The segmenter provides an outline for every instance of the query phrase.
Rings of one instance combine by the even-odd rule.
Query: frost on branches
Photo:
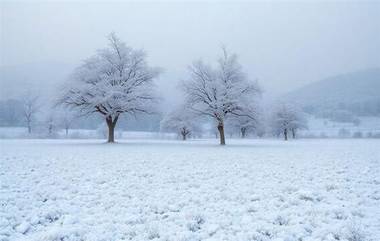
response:
[[[65,105],[76,109],[82,113],[89,114],[96,112],[104,116],[108,127],[108,142],[114,142],[114,129],[120,114],[125,113],[135,114],[138,113],[150,113],[153,111],[152,107],[155,103],[154,86],[153,81],[159,74],[158,69],[149,67],[146,61],[146,56],[144,52],[140,50],[135,50],[127,46],[117,38],[115,34],[110,34],[108,38],[110,42],[108,48],[102,49],[97,51],[96,55],[85,60],[83,64],[76,69],[65,89],[60,102]]]
[[[251,103],[260,92],[260,90],[257,83],[248,80],[237,60],[237,54],[229,55],[225,49],[223,49],[223,55],[218,61],[216,69],[200,61],[195,62],[189,69],[190,73],[190,78],[182,84],[186,97],[187,104],[192,111],[198,114],[210,117],[215,120],[219,134],[221,145],[225,145],[225,140],[224,127],[226,118],[230,116],[245,116],[249,118],[254,118],[245,110],[249,103]]]
[[[181,107],[173,111],[166,115],[164,119],[161,122],[161,130],[168,131],[172,131],[178,133],[182,138],[182,140],[186,140],[189,136],[194,135],[195,132],[199,131],[199,129],[196,125],[195,122],[195,118],[193,113],[184,107],[182,105]]]
[[[263,114],[261,109],[259,105],[256,104],[260,101],[256,100],[258,101],[255,101],[255,106],[251,106],[247,105],[244,112],[247,115],[235,116],[231,116],[233,117],[228,119],[228,127],[232,129],[232,130],[236,130],[240,132],[241,139],[246,137],[248,133],[253,132],[258,136],[260,136],[264,135],[265,130],[263,120]]]
[[[306,119],[301,111],[294,105],[287,103],[281,103],[276,106],[273,114],[272,115],[272,127],[274,134],[278,136],[283,134],[284,140],[288,140],[288,135],[290,131],[294,139],[296,136],[296,131],[300,129],[307,129],[307,123]]]
[[[39,96],[34,94],[29,90],[24,94],[22,101],[23,105],[23,114],[27,127],[28,131],[28,135],[32,133],[32,128],[33,124],[36,120],[36,116],[40,109],[41,105],[39,100]]]

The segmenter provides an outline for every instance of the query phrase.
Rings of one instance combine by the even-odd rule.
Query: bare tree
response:
[[[231,115],[252,117],[244,112],[246,105],[254,96],[260,92],[257,83],[248,80],[242,70],[241,66],[237,60],[237,54],[229,55],[224,47],[223,49],[223,55],[218,61],[218,65],[215,69],[201,61],[194,62],[189,68],[190,74],[189,80],[183,83],[183,88],[186,95],[186,103],[192,111],[200,115],[211,117],[216,123],[219,134],[221,145],[225,145],[225,136],[224,127],[226,118]]]
[[[194,132],[199,131],[199,129],[196,125],[194,121],[194,116],[191,111],[187,110],[185,107],[181,106],[164,117],[164,118],[161,122],[161,130],[168,131],[173,131],[179,134],[182,138],[182,140],[186,140],[190,135],[194,134]]]
[[[47,116],[46,123],[48,132],[48,136],[52,136],[53,134],[54,129],[55,131],[56,125],[56,120],[54,115],[52,114],[51,114]]]
[[[99,50],[96,55],[88,59],[73,73],[71,81],[68,83],[60,101],[64,105],[75,108],[80,112],[85,114],[98,113],[104,116],[108,129],[108,142],[114,142],[114,129],[121,113],[127,113],[133,114],[142,113],[152,113],[156,98],[153,91],[154,87],[153,81],[158,75],[160,70],[148,66],[145,53],[140,50],[135,50],[127,46],[117,38],[115,34],[110,34],[108,38],[109,42],[108,48]]]
[[[32,128],[34,120],[35,122],[35,117],[38,112],[40,108],[39,98],[38,96],[33,94],[29,91],[24,95],[23,100],[23,115],[28,129],[28,133],[31,134],[32,132]]]
[[[59,126],[65,130],[65,136],[68,137],[69,131],[73,123],[77,117],[77,114],[72,110],[65,108],[61,108],[57,110],[57,114],[58,122]]]
[[[235,130],[239,130],[241,138],[245,138],[249,132],[253,132],[254,131],[256,132],[263,131],[258,129],[263,128],[262,121],[262,115],[261,110],[258,105],[258,101],[253,101],[255,105],[255,107],[251,106],[252,107],[246,106],[246,107],[242,113],[244,115],[235,115],[230,118],[229,117],[228,124],[229,122],[229,127]]]
[[[303,129],[307,128],[307,123],[301,111],[294,105],[287,103],[281,103],[276,107],[272,116],[272,129],[274,134],[278,135],[283,134],[285,142],[288,138],[289,132],[291,132],[294,139],[296,136],[296,130]]]

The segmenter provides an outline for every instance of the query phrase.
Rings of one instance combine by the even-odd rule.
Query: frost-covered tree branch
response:
[[[192,111],[200,115],[211,117],[216,122],[219,133],[221,146],[225,144],[224,125],[226,118],[233,115],[238,116],[246,116],[250,119],[255,117],[248,114],[246,110],[247,104],[253,101],[260,92],[257,82],[248,80],[239,63],[235,54],[231,55],[223,47],[223,55],[218,60],[216,68],[212,68],[211,66],[199,61],[194,62],[189,68],[190,78],[182,84],[186,97],[186,103]]]
[[[36,114],[37,114],[40,108],[39,98],[40,97],[28,91],[23,97],[22,99],[23,105],[23,114],[27,127],[29,135],[30,133],[31,135],[32,131],[33,121],[35,121]]]
[[[307,129],[307,123],[306,119],[301,111],[295,105],[288,103],[279,103],[275,108],[273,113],[271,122],[273,133],[278,136],[283,134],[284,140],[288,140],[288,135],[290,131],[294,139],[296,136],[296,131],[300,129]]]
[[[263,116],[263,114],[259,104],[259,100],[255,100],[251,105],[247,103],[247,105],[244,111],[243,111],[238,115],[232,115],[228,120],[228,127],[232,128],[239,131],[242,138],[245,138],[249,132],[255,131],[257,133],[255,134],[264,133]]]
[[[98,50],[96,54],[84,61],[84,63],[76,69],[72,75],[71,79],[67,84],[60,100],[61,104],[77,109],[81,114],[91,114],[97,112],[104,116],[109,130],[108,142],[114,142],[114,129],[120,114],[125,113],[135,114],[140,113],[152,113],[157,99],[154,90],[154,80],[159,74],[159,69],[150,67],[147,63],[144,51],[133,49],[120,40],[113,33],[108,36],[109,44],[108,48]]]
[[[186,140],[188,137],[192,135],[200,129],[195,123],[195,117],[193,113],[184,106],[180,106],[180,107],[166,115],[162,121],[161,122],[161,130],[166,131],[170,131],[178,133],[182,138],[182,140]]]

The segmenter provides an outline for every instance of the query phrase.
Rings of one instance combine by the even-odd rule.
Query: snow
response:
[[[167,140],[131,140],[113,144],[106,144],[100,140],[0,140],[0,240],[29,240],[33,241],[56,240],[89,240],[93,241],[108,240],[263,240],[289,241],[342,240],[350,241],[371,240],[380,240],[380,141],[373,139],[317,140],[313,139],[284,142],[279,140],[227,140],[227,146],[221,148],[215,140],[193,140],[186,142]]]
[[[374,135],[380,135],[380,117],[359,117],[360,123],[356,126],[355,124],[351,123],[335,122],[328,119],[321,118],[317,118],[310,116],[308,118],[308,128],[305,130],[300,130],[299,134],[303,136],[309,136],[311,135],[316,137],[320,136],[329,137],[338,137],[340,129],[345,129],[349,131],[350,135],[354,134],[355,132],[359,132],[363,134],[363,137],[367,137],[368,133],[372,133]]]

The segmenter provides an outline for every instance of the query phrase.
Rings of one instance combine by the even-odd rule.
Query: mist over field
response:
[[[380,4],[375,2],[241,2],[139,2],[45,2],[1,1],[1,57],[0,62],[1,108],[1,126],[24,126],[25,122],[21,116],[21,110],[16,111],[19,116],[16,121],[6,116],[6,101],[21,100],[27,91],[38,95],[43,103],[39,116],[46,116],[62,86],[76,68],[87,58],[95,54],[97,49],[107,47],[107,37],[112,31],[124,42],[134,48],[145,50],[149,64],[161,68],[162,72],[155,81],[156,87],[160,100],[159,111],[165,113],[178,106],[184,98],[180,88],[180,82],[188,78],[188,66],[198,58],[209,62],[217,58],[222,46],[237,54],[244,71],[250,80],[257,80],[262,90],[262,98],[265,105],[269,105],[303,88],[307,88],[317,96],[321,97],[327,93],[333,101],[332,106],[341,106],[351,102],[356,102],[352,112],[373,116],[379,116],[379,95],[367,93],[367,89],[376,92],[379,86],[378,74],[380,58],[378,54],[380,34],[378,28]],[[134,130],[159,131],[158,121],[161,117],[143,116],[139,118],[152,123],[140,126],[133,116],[125,115],[128,121],[122,120],[123,129],[128,128]],[[75,123],[76,128],[92,129],[99,126],[100,122],[96,117],[89,120],[82,120]],[[346,74],[346,79],[339,82],[330,80]],[[322,89],[316,89],[317,82],[325,79]],[[313,107],[322,105],[322,101],[314,98]],[[367,104],[369,111],[356,111],[357,108],[367,108]],[[368,94],[375,97],[365,103]],[[351,84],[363,82],[362,87]],[[318,136],[323,131],[318,129]],[[345,81],[351,83],[345,86]],[[40,117],[40,122],[46,117]]]
[[[380,241],[380,13],[380,1],[78,1],[0,1],[0,241],[114,241],[127,240],[198,241],[202,240],[303,241]]]

